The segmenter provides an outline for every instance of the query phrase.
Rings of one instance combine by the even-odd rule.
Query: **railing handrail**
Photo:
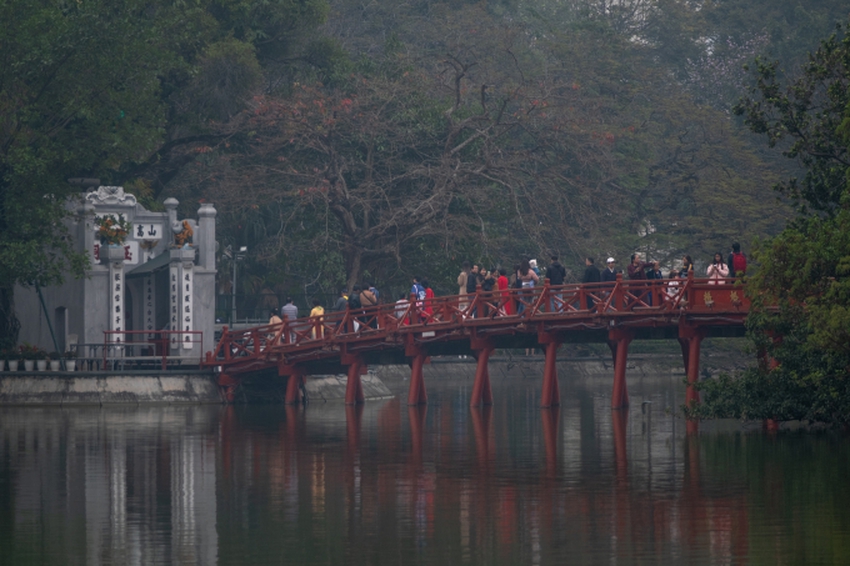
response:
[[[198,344],[203,344],[203,331],[197,330],[105,330],[104,334],[103,353],[103,367],[105,368],[109,360],[120,360],[125,356],[109,356],[110,349],[114,350],[138,347],[144,345],[161,346],[161,353],[150,356],[134,356],[134,358],[140,358],[161,359],[161,369],[166,371],[169,360],[182,359],[187,357],[169,353],[173,335],[178,337],[176,348],[183,349],[183,344],[189,343],[193,345]],[[146,340],[115,340],[114,337],[127,336],[145,336]],[[203,362],[203,356],[199,354],[191,357]],[[188,341],[186,336],[192,336]]]
[[[735,279],[719,280],[696,278],[691,274],[685,279],[626,280],[619,273],[616,282],[575,283],[553,286],[545,278],[542,285],[527,289],[512,288],[483,291],[480,285],[474,294],[442,296],[419,300],[412,294],[406,303],[386,303],[355,309],[348,307],[343,311],[329,311],[314,317],[307,316],[281,322],[231,331],[225,326],[214,351],[207,354],[207,364],[226,363],[238,358],[259,358],[273,351],[280,353],[317,349],[317,343],[323,347],[372,340],[385,340],[392,334],[420,333],[449,326],[481,326],[497,322],[501,324],[524,323],[592,316],[614,317],[639,311],[645,314],[659,314],[686,313],[693,309],[692,293],[699,291],[715,291],[741,289],[741,307],[744,301],[742,283]],[[521,312],[509,312],[508,304],[522,308]]]

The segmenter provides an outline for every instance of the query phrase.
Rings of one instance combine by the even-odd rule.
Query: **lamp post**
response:
[[[237,315],[236,299],[237,277],[237,263],[245,258],[247,251],[247,247],[245,246],[240,247],[238,252],[234,254],[231,246],[229,244],[224,251],[224,255],[232,260],[232,280],[231,293],[232,297],[231,306],[231,319],[230,321],[231,327],[235,326]]]

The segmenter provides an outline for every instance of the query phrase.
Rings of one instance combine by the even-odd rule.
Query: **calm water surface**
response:
[[[842,435],[786,433],[771,436],[703,425],[698,436],[686,436],[684,422],[673,415],[684,398],[679,377],[630,382],[631,411],[610,411],[610,381],[573,383],[562,375],[560,410],[539,409],[540,380],[527,374],[494,383],[495,406],[485,410],[469,410],[470,380],[430,380],[428,408],[409,409],[398,398],[349,409],[340,404],[279,407],[0,408],[0,564],[204,564],[430,564],[850,564],[850,442]]]

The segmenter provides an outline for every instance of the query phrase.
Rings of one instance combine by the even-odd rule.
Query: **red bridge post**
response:
[[[405,355],[410,358],[411,375],[408,398],[408,406],[415,406],[427,403],[427,394],[424,381],[423,367],[425,363],[429,363],[429,358],[423,348],[414,342],[414,338],[412,334],[408,334],[406,338],[405,351]]]
[[[547,471],[550,478],[556,477],[557,472],[558,458],[557,441],[559,426],[559,420],[560,408],[555,406],[541,412],[543,434],[543,441],[546,455]]]
[[[225,403],[230,404],[234,403],[235,399],[235,391],[241,380],[232,378],[229,374],[224,373],[220,373],[218,379],[218,385],[220,393]]]
[[[421,352],[414,356],[411,362],[411,377],[409,389],[408,402],[408,406],[427,404],[427,394],[424,382],[423,367],[427,360],[427,356]]]
[[[477,359],[476,372],[470,402],[470,407],[478,407],[482,405],[492,405],[493,400],[488,365],[489,358],[495,348],[490,341],[477,338],[472,338],[471,343],[473,354]]]
[[[626,379],[626,371],[628,347],[633,337],[633,333],[629,331],[617,328],[609,330],[609,336],[608,343],[613,355],[614,367],[614,380],[612,396],[612,409],[618,409],[628,408],[629,404]]]
[[[360,355],[344,353],[340,356],[342,364],[348,366],[345,400],[345,405],[362,404],[365,400],[361,379],[361,374],[366,368]]]
[[[688,384],[686,392],[686,405],[689,407],[699,403],[699,394],[695,386],[699,379],[700,355],[700,350],[701,342],[704,337],[704,331],[699,328],[685,324],[680,324],[678,340],[682,351],[684,364],[686,371]]]
[[[560,405],[560,398],[559,385],[557,375],[557,351],[561,344],[552,334],[542,333],[538,334],[538,341],[541,345],[545,345],[545,360],[541,399],[541,407],[546,408]]]
[[[287,382],[285,398],[285,404],[290,405],[301,403],[304,399],[301,393],[305,380],[305,373],[303,369],[297,366],[285,364],[280,364],[278,370],[278,375],[287,377]]]

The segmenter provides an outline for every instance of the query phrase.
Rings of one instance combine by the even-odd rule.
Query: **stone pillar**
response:
[[[155,277],[153,273],[149,273],[144,276],[143,282],[142,295],[143,328],[148,332],[145,339],[150,340],[155,339],[156,323],[156,294]]]
[[[168,198],[163,203],[167,212],[167,223],[163,237],[169,245],[174,242],[172,228],[177,222],[177,212],[176,210],[179,205],[179,201],[174,198]]]
[[[193,319],[193,311],[194,275],[193,271],[195,250],[191,248],[170,248],[169,277],[169,326],[171,330],[194,330]],[[192,350],[194,345],[192,335],[188,334],[184,335],[172,334],[170,338],[171,354],[178,354],[178,350],[183,349],[185,354]]]
[[[82,249],[77,250],[87,254],[92,258],[94,253],[95,233],[94,229],[95,207],[91,203],[85,202],[78,210],[81,220],[78,235],[78,242],[82,242]]]
[[[194,315],[196,328],[203,330],[203,337],[202,352],[212,351],[215,346],[214,339],[216,286],[216,210],[211,203],[203,203],[198,211],[199,222],[195,240],[198,251],[198,264],[195,269],[195,296]]]
[[[217,212],[212,203],[202,203],[198,211],[199,223],[199,234],[195,235],[195,242],[199,251],[198,267],[208,270],[214,271],[216,267],[215,264],[216,240],[216,219]]]
[[[119,332],[126,330],[126,324],[124,298],[125,294],[124,279],[124,263],[125,253],[123,245],[101,245],[100,250],[100,261],[108,266],[109,296],[109,311],[107,328],[111,331]],[[109,334],[109,342],[118,344],[125,341],[122,334]]]

